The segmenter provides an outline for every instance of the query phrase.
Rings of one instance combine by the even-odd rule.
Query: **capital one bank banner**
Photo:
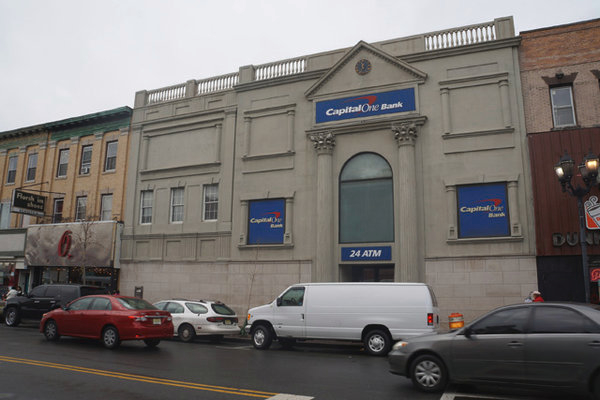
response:
[[[285,199],[270,199],[268,200],[252,201],[249,205],[248,236],[248,244],[282,244],[284,240],[285,224]]]
[[[316,123],[320,123],[379,115],[411,111],[416,110],[415,103],[415,95],[414,88],[409,88],[394,91],[337,99],[322,101],[316,103]]]
[[[457,187],[459,226],[459,238],[465,238],[505,236],[510,236],[509,223],[509,216],[507,204],[507,191],[505,183],[496,183],[492,184],[487,184],[463,186]]]

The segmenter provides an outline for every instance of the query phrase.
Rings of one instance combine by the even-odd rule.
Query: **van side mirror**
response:
[[[283,298],[279,297],[276,299],[276,303],[278,307],[282,305],[282,299]]]

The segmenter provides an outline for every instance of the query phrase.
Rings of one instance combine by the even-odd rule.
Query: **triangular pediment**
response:
[[[318,97],[371,88],[381,88],[395,86],[403,83],[422,82],[426,79],[427,74],[375,47],[361,40],[351,49],[323,76],[305,92],[307,98]],[[365,59],[360,66],[356,64]]]

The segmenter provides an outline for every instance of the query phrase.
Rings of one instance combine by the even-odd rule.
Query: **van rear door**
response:
[[[306,288],[302,286],[295,286],[290,288],[276,300],[276,307],[274,308],[273,323],[276,332],[279,337],[288,337],[301,338],[305,336],[305,304],[304,297]]]

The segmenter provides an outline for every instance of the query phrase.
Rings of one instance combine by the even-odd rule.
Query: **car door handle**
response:
[[[522,347],[524,343],[513,341],[512,342],[508,343],[508,347]]]
[[[304,320],[305,318],[305,316],[302,312],[301,317],[301,319]]]
[[[593,341],[589,343],[588,342],[588,346],[593,347],[600,347],[600,341]]]
[[[40,302],[41,301],[38,300],[34,301],[34,304],[36,304]]]

